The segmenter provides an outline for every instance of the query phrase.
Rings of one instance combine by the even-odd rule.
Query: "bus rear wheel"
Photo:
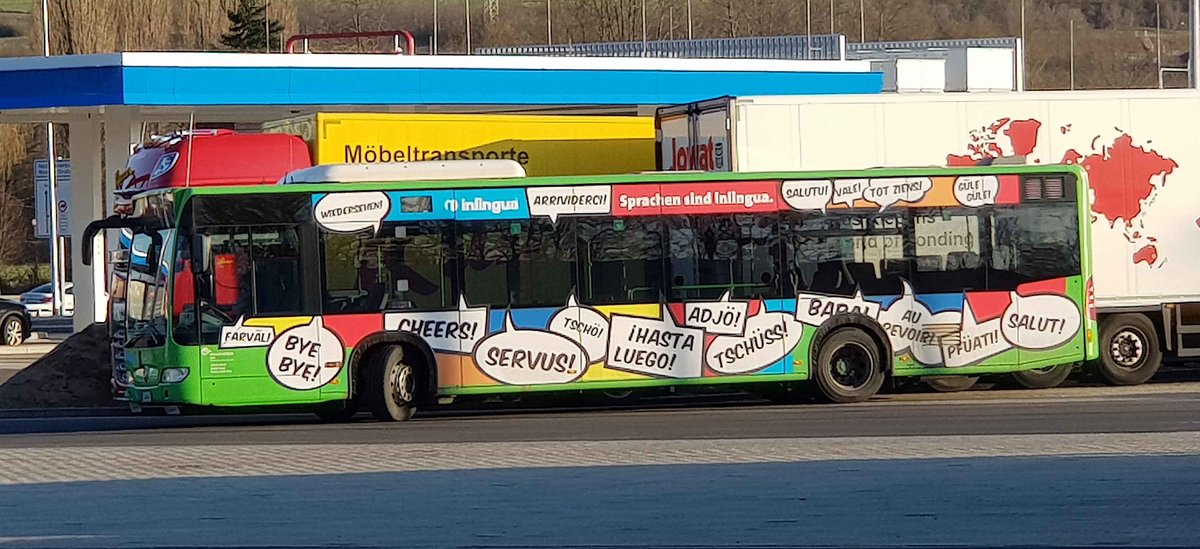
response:
[[[363,402],[375,418],[381,421],[406,421],[414,415],[417,396],[417,370],[411,360],[405,358],[403,348],[395,345],[389,345],[370,354],[359,373],[359,380],[363,389],[362,398]]]
[[[1021,386],[1028,389],[1047,389],[1059,386],[1072,372],[1074,368],[1074,364],[1068,363],[1044,368],[1020,371],[1012,374],[1012,378]]]
[[[979,376],[938,376],[924,378],[923,381],[937,392],[958,392],[968,390],[975,386],[979,379]]]
[[[822,341],[814,364],[815,370],[814,374],[819,388],[825,398],[836,403],[852,403],[866,401],[876,394],[884,383],[881,352],[875,340],[861,329],[855,328],[842,328],[835,331]]]
[[[1119,314],[1103,318],[1100,328],[1100,358],[1097,365],[1097,372],[1106,383],[1113,385],[1138,385],[1147,381],[1160,369],[1162,356],[1157,334],[1150,319],[1140,314]]]

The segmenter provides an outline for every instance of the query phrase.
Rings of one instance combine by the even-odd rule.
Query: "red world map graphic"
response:
[[[1143,213],[1143,202],[1151,199],[1160,187],[1167,184],[1167,179],[1179,166],[1177,162],[1149,148],[1136,145],[1131,135],[1122,131],[1112,142],[1097,146],[1102,136],[1093,137],[1091,151],[1084,153],[1071,148],[1062,155],[1061,164],[1080,164],[1088,173],[1090,186],[1094,193],[1092,211],[1109,222],[1111,228],[1122,222],[1128,239],[1145,243],[1132,255],[1132,262],[1154,266],[1160,258],[1153,236],[1145,235],[1133,228]],[[970,132],[967,154],[948,154],[946,163],[951,166],[972,166],[1005,156],[1005,145],[1017,156],[1031,156],[1037,147],[1039,131],[1043,124],[1035,119],[1016,120],[1001,118],[991,124]],[[1061,134],[1069,133],[1071,125],[1060,127]]]

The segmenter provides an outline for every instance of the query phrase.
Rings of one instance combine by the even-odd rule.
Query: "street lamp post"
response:
[[[52,293],[51,314],[56,315],[60,313],[63,299],[62,288],[62,249],[59,238],[59,222],[57,180],[57,161],[55,149],[55,131],[53,122],[47,122],[48,190],[47,206],[49,218],[48,238],[50,242],[51,264],[51,281]],[[42,0],[43,34],[43,53],[45,57],[50,57],[48,7],[48,0]]]

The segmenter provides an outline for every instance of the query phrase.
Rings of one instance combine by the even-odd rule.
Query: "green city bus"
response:
[[[786,173],[658,173],[607,176],[367,182],[315,177],[296,184],[158,190],[136,197],[133,217],[93,222],[85,237],[110,227],[132,230],[134,257],[128,263],[125,358],[130,405],[174,407],[306,407],[331,420],[365,410],[382,420],[405,420],[417,408],[464,396],[541,391],[617,391],[705,384],[813,382],[827,400],[843,403],[869,400],[890,377],[924,379],[949,389],[966,387],[981,375],[1010,373],[1027,386],[1054,386],[1075,366],[1098,356],[1089,251],[1086,173],[1078,167],[1040,165]]]

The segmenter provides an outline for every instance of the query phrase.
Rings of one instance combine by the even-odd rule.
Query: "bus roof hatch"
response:
[[[456,160],[389,163],[326,164],[293,171],[281,178],[278,184],[390,182],[477,179],[521,178],[526,176],[525,170],[517,161],[504,159],[490,160]]]

